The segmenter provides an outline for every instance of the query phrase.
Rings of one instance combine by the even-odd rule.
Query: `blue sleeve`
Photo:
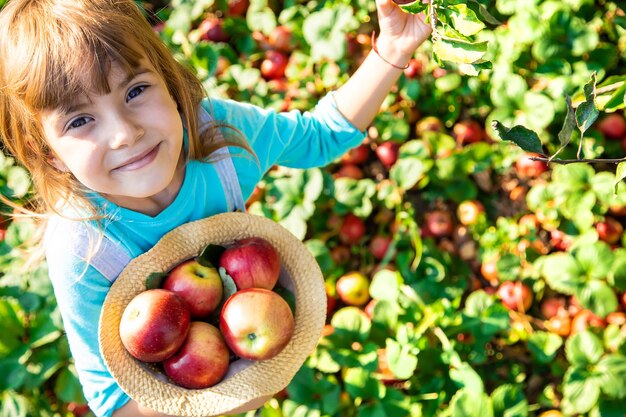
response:
[[[357,146],[363,141],[365,134],[352,125],[338,110],[331,92],[321,99],[313,111],[307,112],[294,111],[281,113],[230,100],[211,99],[210,106],[216,119],[232,125],[241,131],[258,158],[258,162],[250,157],[233,158],[238,175],[244,199],[250,196],[256,184],[273,165],[279,165],[295,168],[308,168],[326,165],[342,155],[348,150]]]
[[[120,388],[107,369],[99,349],[98,330],[100,315],[105,298],[110,288],[110,282],[93,267],[87,267],[85,262],[70,252],[60,239],[55,239],[54,243],[46,245],[46,255],[50,277],[68,341],[85,397],[91,409],[97,417],[108,417],[130,399]]]

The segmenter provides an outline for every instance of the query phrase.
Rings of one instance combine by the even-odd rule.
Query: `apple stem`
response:
[[[252,341],[256,339],[256,335],[253,333],[251,333],[247,335],[248,339]]]

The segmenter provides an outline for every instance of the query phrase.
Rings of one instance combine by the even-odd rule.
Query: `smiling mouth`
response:
[[[151,163],[156,157],[158,153],[161,142],[153,148],[147,152],[137,157],[132,159],[116,168],[112,171],[118,172],[122,172],[133,171],[142,168],[147,165]]]

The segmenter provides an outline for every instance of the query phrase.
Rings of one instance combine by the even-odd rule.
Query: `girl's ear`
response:
[[[62,161],[55,155],[51,152],[48,156],[48,162],[55,168],[59,171],[62,172],[69,172],[69,170],[63,161]]]

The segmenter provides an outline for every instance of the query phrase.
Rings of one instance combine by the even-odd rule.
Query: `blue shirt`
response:
[[[306,168],[325,165],[361,143],[365,135],[348,122],[337,109],[331,93],[323,97],[312,112],[295,112],[281,113],[229,100],[215,99],[202,104],[216,120],[228,123],[241,131],[258,158],[234,157],[233,162],[244,200],[251,195],[256,185],[274,164],[296,168]],[[90,407],[97,417],[109,416],[129,400],[107,370],[100,352],[98,342],[98,324],[103,304],[111,284],[94,266],[86,263],[83,250],[74,247],[76,227],[67,227],[72,223],[54,216],[49,223],[44,241],[49,273],[78,375]],[[198,161],[189,161],[186,167],[185,178],[178,194],[170,206],[154,217],[117,206],[102,198],[96,200],[112,215],[112,220],[107,222],[105,233],[110,240],[118,244],[133,258],[149,250],[163,235],[182,224],[227,211],[227,204],[220,181],[212,164]],[[241,150],[233,148],[232,153],[241,155]]]

